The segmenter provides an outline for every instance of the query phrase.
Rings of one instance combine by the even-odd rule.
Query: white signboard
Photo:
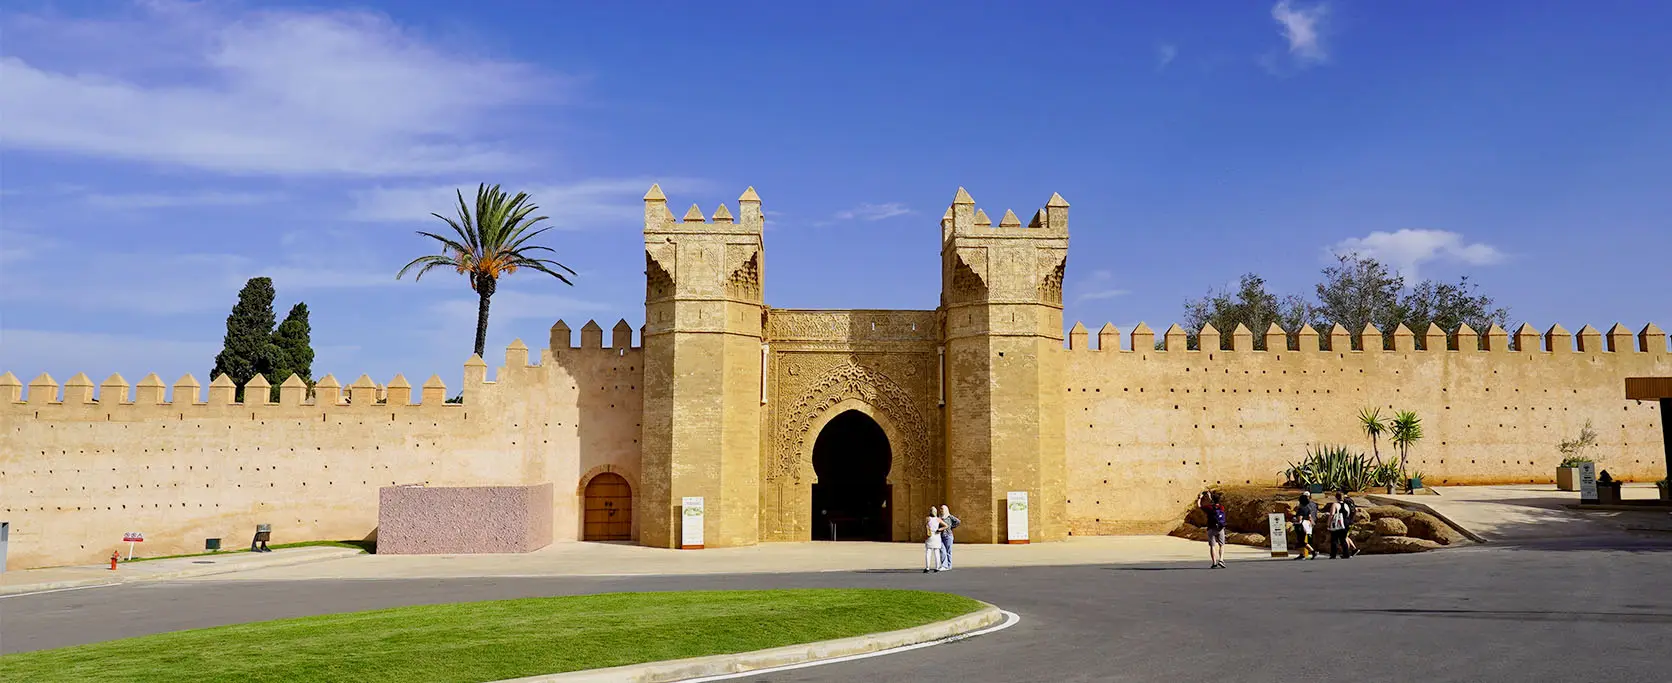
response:
[[[699,549],[703,548],[704,539],[703,535],[704,525],[704,499],[700,497],[682,497],[681,549]]]
[[[1270,547],[1272,557],[1287,557],[1287,542],[1286,517],[1284,513],[1272,513],[1268,515]]]
[[[1598,500],[1597,482],[1594,462],[1584,462],[1579,464],[1579,478],[1581,497],[1582,501],[1594,501]]]
[[[1028,493],[1024,491],[1013,491],[1007,493],[1007,534],[1009,543],[1029,543],[1028,526]]]
[[[125,532],[123,541],[128,543],[128,560],[132,561],[133,557],[134,543],[140,542],[144,541],[143,533],[137,532]]]

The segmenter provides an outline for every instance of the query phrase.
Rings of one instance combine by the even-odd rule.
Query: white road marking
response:
[[[999,631],[1011,627],[1020,621],[1019,616],[1012,612],[1000,610],[1006,619],[1000,624],[976,631],[947,637],[942,639],[898,647],[886,650],[838,657],[827,659],[753,670],[745,672],[725,674],[681,680],[676,683],[703,683],[759,676],[774,673],[901,653],[909,651],[962,640]]]

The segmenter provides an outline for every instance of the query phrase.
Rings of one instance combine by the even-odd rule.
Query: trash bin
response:
[[[215,552],[221,549],[221,538],[207,538],[205,541],[205,550],[209,552]]]

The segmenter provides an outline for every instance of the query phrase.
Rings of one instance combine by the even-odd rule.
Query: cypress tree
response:
[[[278,325],[271,337],[272,342],[279,352],[281,363],[275,368],[274,377],[268,377],[274,387],[274,400],[277,400],[278,385],[294,374],[312,387],[311,367],[315,354],[311,346],[311,327],[309,321],[309,311],[305,303],[299,302],[292,307],[283,322]]]
[[[276,316],[272,307],[275,291],[270,278],[257,277],[249,279],[240,292],[238,301],[227,318],[223,349],[216,357],[210,380],[225,373],[238,385],[237,400],[243,401],[243,385],[256,375],[272,369],[278,349],[271,341]]]

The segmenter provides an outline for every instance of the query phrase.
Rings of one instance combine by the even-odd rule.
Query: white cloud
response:
[[[1175,45],[1169,44],[1163,44],[1158,46],[1156,52],[1157,70],[1163,70],[1173,62],[1178,55],[1178,49]]]
[[[0,301],[50,305],[56,308],[83,311],[115,311],[153,315],[171,315],[228,309],[236,300],[237,292],[250,277],[270,276],[281,293],[396,285],[392,269],[382,273],[368,268],[363,261],[348,258],[330,261],[285,259],[274,263],[259,263],[254,259],[236,254],[190,253],[175,254],[108,252],[76,253],[73,257],[78,277],[64,277],[64,256],[53,243],[25,243],[20,253],[0,251],[1,260],[22,265],[0,269]]]
[[[98,193],[85,195],[84,201],[91,206],[107,209],[150,209],[211,206],[242,206],[274,202],[282,198],[281,194],[268,192],[211,191],[176,193]]]
[[[898,202],[888,202],[879,204],[863,203],[855,207],[834,213],[829,220],[815,222],[814,226],[824,226],[835,222],[861,220],[870,222],[915,213],[913,210]]]
[[[1108,270],[1094,270],[1074,288],[1080,292],[1073,299],[1075,304],[1090,301],[1110,299],[1128,294],[1130,290],[1113,287],[1113,273]]]
[[[1505,261],[1506,255],[1496,247],[1483,243],[1466,243],[1462,235],[1450,231],[1401,229],[1395,232],[1375,231],[1364,237],[1350,238],[1332,246],[1326,251],[1331,255],[1358,254],[1376,259],[1393,267],[1408,278],[1416,278],[1420,267],[1430,262],[1443,261],[1474,265],[1493,265]]]
[[[1281,0],[1271,9],[1271,15],[1280,28],[1280,32],[1287,43],[1288,53],[1297,66],[1303,67],[1328,62],[1328,54],[1323,42],[1323,23],[1328,13],[1328,4],[1321,3],[1306,7],[1297,6],[1290,0]],[[1261,61],[1269,69],[1275,69],[1275,60],[1268,57]]]
[[[223,5],[147,3],[130,19],[95,21],[40,15],[6,16],[9,55],[0,59],[0,113],[6,122],[5,146],[239,173],[278,174],[409,175],[509,169],[525,165],[529,154],[477,138],[484,129],[500,132],[516,124],[506,111],[553,90],[558,80],[523,64],[461,54],[452,46],[442,49],[394,23],[385,15],[363,11],[258,11],[230,16]]]
[[[644,194],[652,184],[659,182],[665,191],[672,187],[685,191],[702,191],[710,186],[706,181],[684,178],[655,180],[646,178],[592,179],[569,183],[534,183],[527,185],[501,185],[509,193],[528,192],[540,209],[539,214],[551,217],[541,226],[550,225],[556,230],[622,226],[642,227]],[[457,214],[458,193],[462,192],[468,204],[474,201],[477,182],[440,185],[378,187],[349,193],[353,204],[347,216],[354,220],[372,222],[437,223],[431,212],[451,217]],[[735,215],[736,202],[728,202]],[[682,211],[675,209],[676,215],[683,215]],[[677,206],[670,197],[670,206]]]

